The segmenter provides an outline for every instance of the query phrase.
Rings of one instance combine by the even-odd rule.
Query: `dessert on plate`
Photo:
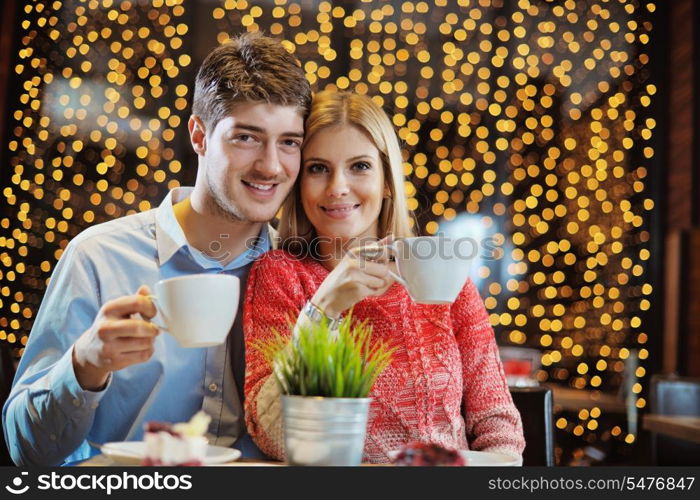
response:
[[[162,422],[146,422],[145,427],[145,452],[143,465],[152,466],[203,466],[208,442],[205,436],[211,418],[204,411],[199,411],[187,422],[173,424]]]
[[[404,466],[463,466],[467,465],[464,457],[456,450],[448,449],[433,443],[413,442],[405,446],[396,456],[393,461],[393,465]]]

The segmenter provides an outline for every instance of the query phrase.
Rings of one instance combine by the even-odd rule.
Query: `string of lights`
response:
[[[3,175],[2,195],[7,207],[0,221],[0,340],[14,345],[21,354],[49,276],[67,242],[88,225],[150,208],[169,189],[192,178],[195,157],[175,139],[185,137],[193,76],[192,48],[199,36],[192,28],[191,9],[198,8],[221,43],[240,31],[264,31],[283,40],[287,49],[298,56],[314,90],[336,88],[370,95],[389,112],[401,140],[409,204],[424,235],[453,228],[486,234],[498,249],[494,258],[480,261],[475,273],[500,344],[536,348],[542,353],[537,379],[575,388],[615,393],[623,386],[625,369],[633,359],[635,406],[643,409],[648,335],[645,319],[653,289],[647,270],[650,253],[649,213],[655,208],[648,184],[655,121],[648,111],[657,89],[648,72],[655,2],[637,0],[555,1],[456,0],[413,1],[224,0],[219,2],[80,0],[47,2],[27,1],[22,8],[21,43],[15,67],[17,91],[10,99],[9,171]],[[605,411],[596,407],[557,419],[557,428],[589,442],[613,439],[632,444],[636,435],[620,425],[600,426]]]

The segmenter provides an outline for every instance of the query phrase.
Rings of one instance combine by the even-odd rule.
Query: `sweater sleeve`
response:
[[[514,405],[507,384],[493,330],[483,303],[473,282],[469,280],[451,308],[451,314],[463,365],[463,409],[465,417],[467,438],[471,449],[498,452],[521,459],[525,444],[520,414]]]
[[[244,307],[244,328],[246,371],[244,388],[245,396],[245,418],[248,431],[253,439],[263,452],[276,459],[284,460],[284,449],[281,414],[281,391],[272,373],[272,369],[261,353],[253,347],[253,343],[272,339],[275,331],[285,336],[291,336],[290,321],[295,322],[305,302],[305,295],[290,257],[279,250],[268,253],[255,263],[248,278],[247,290]]]

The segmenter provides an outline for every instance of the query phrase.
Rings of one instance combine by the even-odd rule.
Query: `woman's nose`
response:
[[[349,186],[346,177],[342,171],[337,171],[330,179],[329,184],[327,188],[327,195],[330,197],[341,197],[345,195],[349,192]]]

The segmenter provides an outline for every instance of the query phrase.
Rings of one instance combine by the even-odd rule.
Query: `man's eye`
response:
[[[241,142],[247,143],[251,142],[255,139],[252,135],[246,134],[239,134],[235,136],[235,140]]]
[[[301,145],[299,141],[291,139],[287,139],[283,141],[283,144],[286,146],[299,148]]]

